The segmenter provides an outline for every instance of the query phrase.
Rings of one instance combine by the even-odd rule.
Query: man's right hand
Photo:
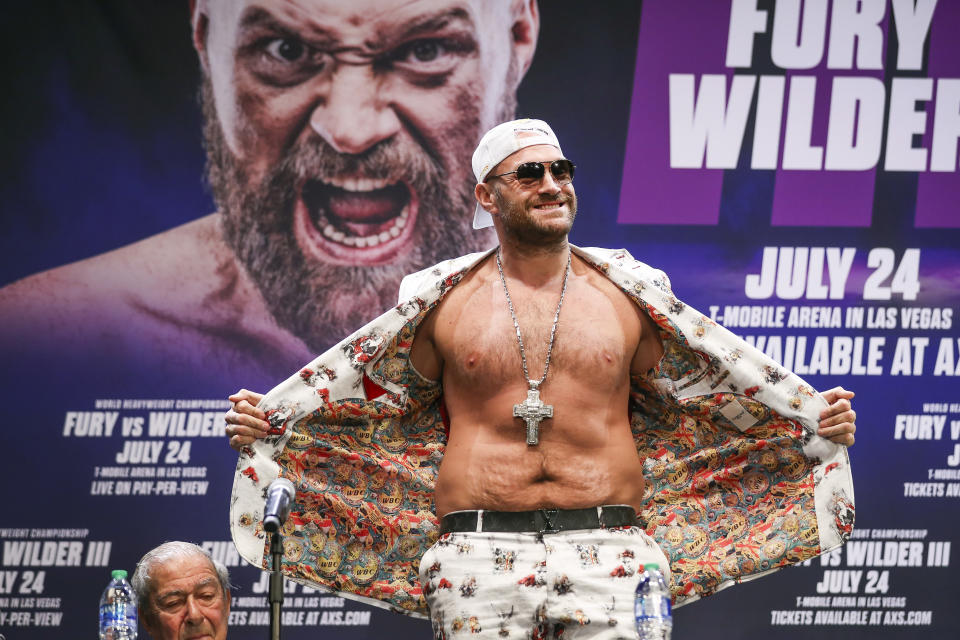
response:
[[[266,420],[266,414],[256,406],[262,398],[264,394],[242,389],[229,396],[228,400],[232,403],[232,408],[225,415],[225,431],[231,447],[239,452],[242,448],[267,435],[269,424]]]

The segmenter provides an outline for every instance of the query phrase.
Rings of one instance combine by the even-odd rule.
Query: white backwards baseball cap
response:
[[[560,150],[558,139],[548,124],[542,120],[525,118],[502,123],[489,130],[481,139],[472,157],[472,168],[478,183],[482,183],[492,169],[508,156],[525,147],[544,144],[553,146]],[[473,224],[473,229],[480,229],[492,226],[493,222],[491,215],[477,203]]]

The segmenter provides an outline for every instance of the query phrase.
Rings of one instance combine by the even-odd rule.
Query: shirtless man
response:
[[[636,581],[612,579],[611,569],[628,557],[634,566],[656,561],[666,571],[668,559],[634,521],[644,501],[643,468],[634,443],[628,409],[631,375],[648,373],[664,355],[658,332],[649,317],[608,279],[572,251],[567,239],[577,210],[572,166],[564,157],[554,134],[543,121],[521,120],[499,125],[485,135],[473,157],[478,206],[474,226],[492,221],[501,250],[465,275],[419,326],[411,352],[412,363],[424,377],[441,381],[451,429],[435,488],[436,513],[449,543],[432,547],[420,562],[421,582],[426,586],[443,580],[475,590],[475,614],[482,629],[500,629],[515,607],[531,607],[541,631],[554,631],[575,613],[627,630],[632,623],[632,595]],[[532,585],[544,580],[559,595],[577,587],[575,612],[542,603],[517,603],[516,576],[489,569],[506,563],[544,568],[531,576]],[[230,398],[235,407],[226,416],[231,445],[239,449],[265,433],[264,413],[254,407],[261,396],[242,390]],[[848,403],[853,394],[838,388],[824,394],[830,406],[821,417],[820,435],[843,444],[853,444],[855,416]],[[436,589],[428,599],[435,628],[449,629],[465,606],[454,589]],[[532,389],[542,394],[538,412],[551,414],[530,430],[516,416]],[[529,623],[529,617],[519,615],[516,623]],[[504,557],[505,549],[515,550],[516,556]],[[489,622],[494,609],[501,619]]]

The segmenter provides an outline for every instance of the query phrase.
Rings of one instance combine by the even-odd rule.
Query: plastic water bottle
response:
[[[652,563],[645,565],[636,589],[635,606],[635,620],[640,640],[670,640],[672,627],[671,598],[669,589],[660,570],[658,564]]]
[[[99,640],[136,640],[138,634],[137,605],[137,598],[130,584],[126,579],[128,573],[124,570],[113,570],[112,579],[103,592],[100,602],[99,611]]]

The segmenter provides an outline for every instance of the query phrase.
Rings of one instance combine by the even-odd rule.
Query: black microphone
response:
[[[268,490],[263,520],[263,527],[266,532],[275,533],[279,530],[289,514],[291,503],[295,494],[295,488],[292,482],[284,478],[278,478],[271,483]]]

